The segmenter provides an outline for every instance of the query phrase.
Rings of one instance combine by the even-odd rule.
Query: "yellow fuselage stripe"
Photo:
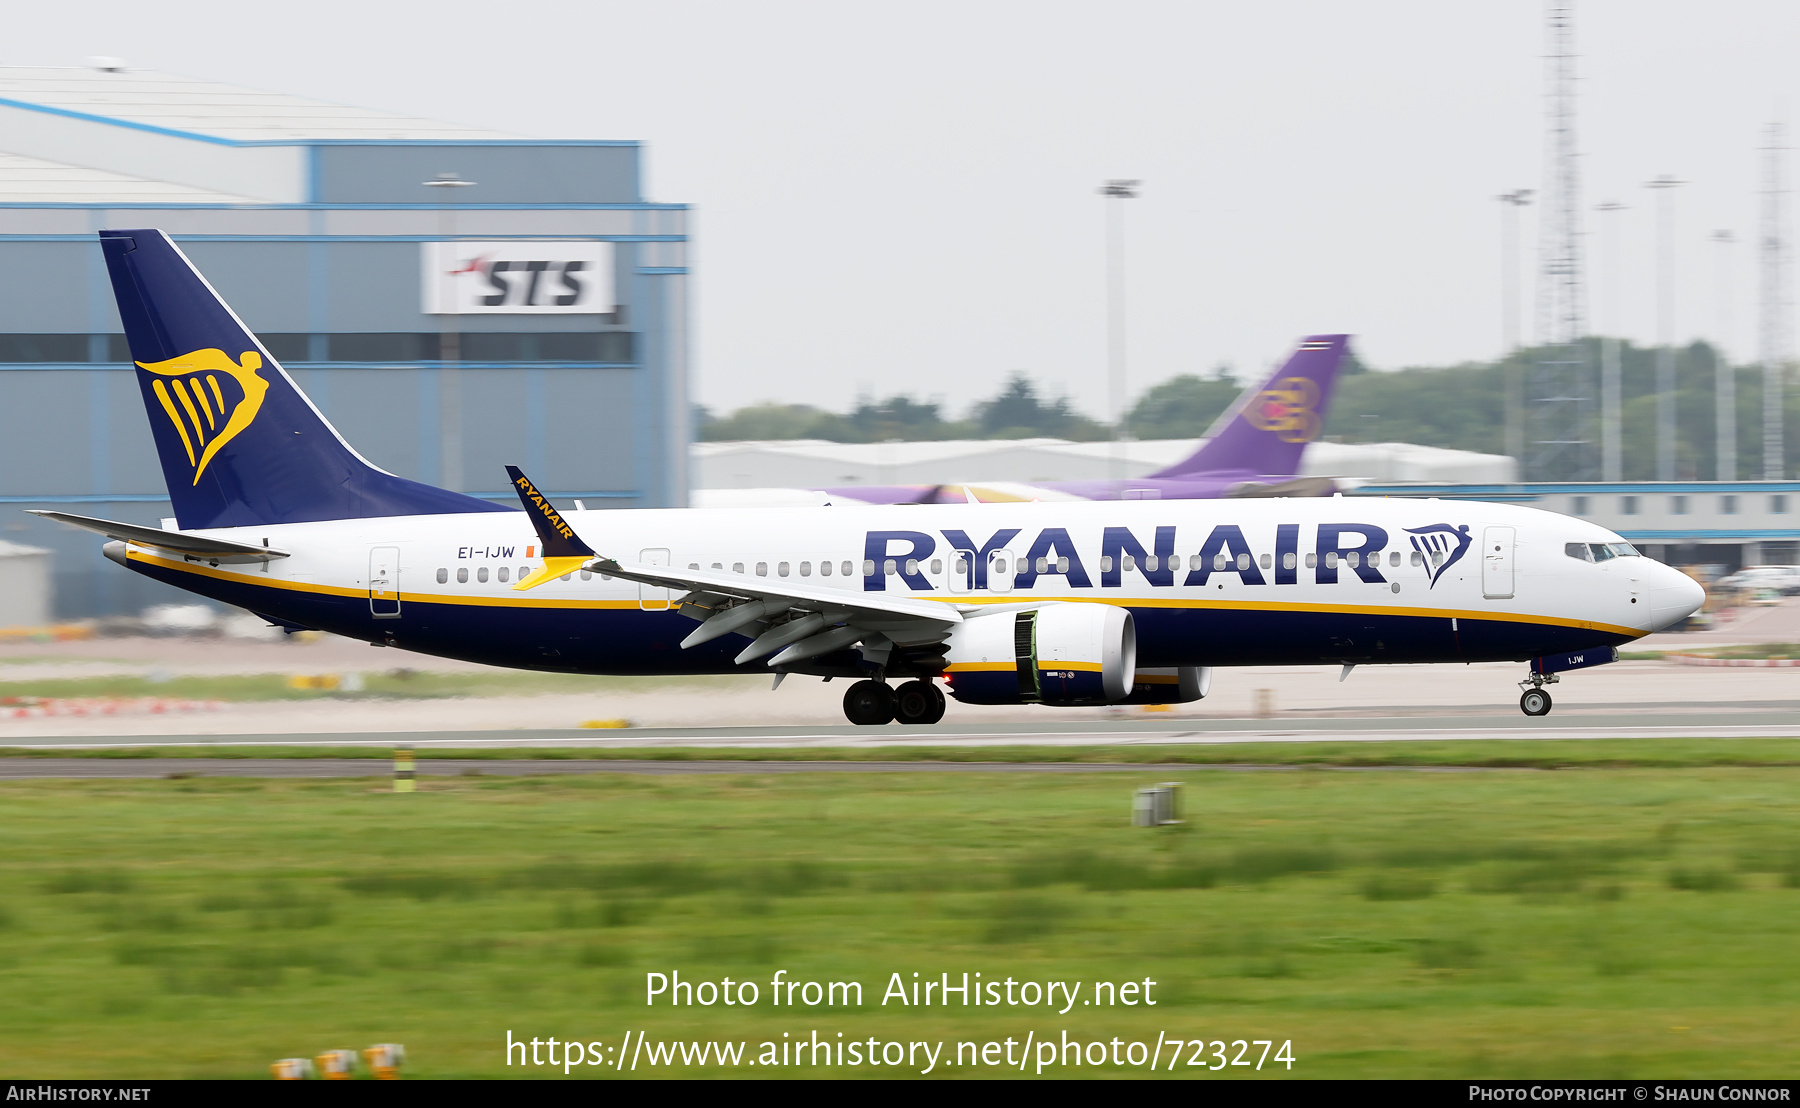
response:
[[[1024,597],[1013,595],[997,597],[950,596],[930,598],[947,604],[1098,603],[1127,608],[1167,608],[1296,613],[1337,614],[1396,617],[1455,618],[1566,627],[1599,631],[1636,639],[1648,632],[1613,624],[1545,615],[1473,610],[1221,600],[1189,600],[1170,598]],[[333,596],[366,597],[368,590],[271,578],[169,559],[130,547],[127,557],[169,569],[251,586]],[[581,609],[639,609],[637,600],[608,600],[532,599],[514,596],[476,596],[403,592],[397,594],[402,602],[472,606]]]

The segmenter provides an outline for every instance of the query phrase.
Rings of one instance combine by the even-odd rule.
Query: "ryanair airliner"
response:
[[[1519,506],[1409,499],[1278,498],[806,507],[793,509],[561,511],[520,471],[508,468],[524,512],[394,476],[370,464],[349,447],[162,230],[102,230],[100,237],[176,517],[168,530],[51,512],[38,513],[106,536],[105,555],[129,570],[259,614],[288,629],[317,628],[379,645],[518,668],[597,674],[775,673],[851,679],[844,707],[853,724],[935,724],[947,702],[1088,705],[1189,702],[1205,696],[1214,666],[1526,661],[1522,710],[1542,716],[1559,673],[1614,660],[1617,646],[1685,618],[1704,601],[1699,585],[1592,523]]]

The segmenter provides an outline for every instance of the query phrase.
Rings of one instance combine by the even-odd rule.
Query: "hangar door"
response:
[[[1511,527],[1491,526],[1483,530],[1482,569],[1483,597],[1489,599],[1501,599],[1512,598],[1514,594],[1514,561],[1515,529]]]

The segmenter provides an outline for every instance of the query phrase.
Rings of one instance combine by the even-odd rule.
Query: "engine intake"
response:
[[[1129,611],[1111,605],[1062,603],[1022,612],[997,613],[966,620],[951,632],[945,662],[946,679],[952,695],[961,702],[987,704],[1040,703],[1056,706],[1078,706],[1120,703],[1131,694],[1136,670],[1135,628]]]

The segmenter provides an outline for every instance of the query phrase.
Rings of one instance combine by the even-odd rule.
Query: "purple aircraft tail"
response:
[[[1347,353],[1348,335],[1315,335],[1302,341],[1293,356],[1260,387],[1248,391],[1214,424],[1201,448],[1187,458],[1150,476],[1154,478],[1180,478],[1207,472],[1236,471],[1262,475],[1297,475],[1304,447],[1321,433],[1338,372]]]

